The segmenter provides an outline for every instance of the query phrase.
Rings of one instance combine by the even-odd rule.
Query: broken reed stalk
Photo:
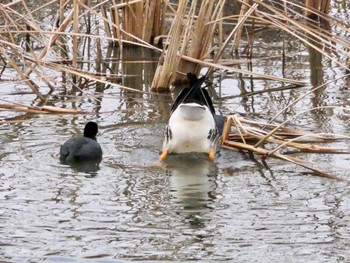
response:
[[[13,68],[14,68],[22,79],[30,88],[33,92],[35,94],[39,97],[41,101],[45,101],[45,97],[40,93],[37,86],[32,80],[28,79],[26,75],[22,72],[20,68],[19,68],[14,60],[8,57],[7,59],[7,63]],[[5,52],[0,46],[0,50],[4,55],[5,53]]]
[[[241,122],[247,122],[253,124],[255,123],[235,115],[228,116],[224,126],[222,137],[222,144],[224,148],[248,151],[261,155],[265,158],[269,156],[275,157],[292,163],[298,165],[311,171],[318,175],[329,178],[349,182],[349,180],[344,179],[314,168],[313,169],[314,163],[308,162],[295,157],[285,155],[279,152],[281,148],[287,146],[296,148],[300,150],[304,150],[312,152],[325,153],[336,153],[343,152],[345,149],[329,147],[325,147],[314,145],[298,143],[292,142],[303,137],[318,137],[318,134],[308,132],[304,135],[295,137],[290,140],[284,140],[275,138],[271,138],[270,132],[268,135],[264,135],[265,131],[260,131],[243,126]],[[260,147],[261,144],[250,145],[245,141],[244,137],[252,137],[264,142],[271,142],[279,145],[274,149],[270,150]],[[241,138],[242,142],[230,139],[234,133],[231,132],[232,123],[238,131],[237,138]],[[278,125],[273,131],[274,135],[278,129],[283,127],[282,125]],[[296,133],[304,133],[303,131],[299,131]]]
[[[347,55],[345,51],[350,49],[350,46],[348,42],[341,40],[334,41],[334,37],[329,34],[320,34],[320,28],[318,27],[307,26],[307,24],[298,21],[287,16],[279,10],[267,4],[260,0],[251,0],[269,10],[272,14],[258,10],[256,11],[259,15],[259,19],[265,19],[286,32],[290,33],[290,34],[314,49],[343,68],[346,68],[346,65],[340,61],[337,57],[335,57],[331,51],[327,52],[318,46],[313,43],[319,42],[327,46],[332,50],[333,48],[339,52],[344,52],[344,55]],[[341,49],[339,48],[339,44],[344,47]],[[286,24],[282,21],[289,22]]]
[[[72,54],[73,56],[72,61],[72,65],[75,69],[77,67],[77,63],[78,57],[77,59],[78,53],[78,38],[77,34],[79,29],[79,4],[80,0],[74,0],[73,7],[73,47]]]
[[[14,111],[30,113],[37,114],[88,114],[88,112],[80,111],[81,110],[70,109],[58,107],[50,106],[40,106],[42,107],[36,106],[27,106],[22,104],[16,103],[12,103],[12,102],[8,104],[0,104],[0,109],[5,109]]]
[[[68,14],[67,16],[62,22],[57,30],[57,33],[50,36],[50,38],[48,42],[44,47],[40,53],[36,58],[37,60],[41,60],[48,52],[53,44],[57,41],[60,36],[59,32],[64,32],[65,30],[69,25],[69,24],[73,17],[74,12],[73,8]],[[33,68],[37,66],[36,62],[35,64],[34,62],[29,68],[26,73],[27,76],[29,76],[33,69]]]
[[[258,5],[256,4],[255,4],[248,9],[250,10],[245,11],[244,15],[239,17],[239,19],[236,25],[232,31],[230,33],[223,44],[222,45],[220,49],[215,56],[214,61],[214,63],[217,63],[221,57],[225,49],[228,45],[232,38],[233,37],[235,37],[236,40],[237,33],[238,35],[238,30],[242,28],[244,26],[243,25],[250,15],[257,9]],[[211,74],[214,67],[210,66],[206,74],[207,76]],[[237,39],[236,41],[235,39],[234,42],[237,42],[236,44],[238,45]],[[238,40],[241,37],[237,37]]]
[[[235,26],[237,27],[236,32],[234,36],[232,47],[232,51],[233,49],[236,53],[238,51],[239,43],[243,30],[243,22],[239,27]],[[248,10],[248,5],[250,0],[243,0],[241,3],[240,15],[238,16],[241,18],[245,16]],[[246,15],[249,16],[249,14]]]
[[[256,144],[255,147],[259,147],[263,144],[264,144],[266,140],[274,134],[278,130],[284,125],[291,121],[290,119],[287,119],[279,125],[277,126],[273,129]],[[320,107],[316,107],[303,111],[302,111],[297,114],[293,116],[293,119],[297,118],[298,116],[312,111],[317,110],[328,108],[334,109],[335,108],[341,109],[340,108],[342,107],[334,106],[318,106]],[[346,110],[345,108],[344,110]]]
[[[292,101],[286,106],[282,109],[272,118],[271,119],[268,123],[271,123],[279,116],[289,108],[296,104],[296,103],[300,101],[307,96],[313,93],[318,90],[327,86],[335,81],[345,78],[342,76],[338,78],[325,83],[318,86],[303,94],[299,96],[299,97]]]
[[[175,17],[168,35],[166,42],[169,43],[166,48],[163,52],[159,60],[158,66],[155,73],[154,78],[152,82],[152,90],[161,91],[167,91],[170,84],[171,79],[173,78],[173,74],[177,67],[179,60],[177,53],[180,47],[180,41],[181,35],[183,28],[182,26],[184,18],[185,11],[188,4],[188,0],[180,1],[176,12]],[[171,38],[174,41],[170,41]]]
[[[302,81],[291,79],[284,78],[280,77],[275,77],[275,76],[258,73],[253,72],[248,70],[243,70],[235,67],[227,66],[221,64],[215,63],[213,63],[209,61],[204,61],[187,56],[182,55],[181,58],[185,60],[191,61],[199,64],[203,66],[206,66],[221,69],[230,72],[238,73],[246,76],[253,77],[258,77],[262,79],[266,79],[271,80],[280,81],[293,84],[300,85],[305,85],[306,83]]]
[[[111,37],[112,39],[111,29],[109,25],[110,24],[106,22],[108,21],[107,14],[107,10],[105,5],[101,5],[101,15],[103,18],[104,30],[106,34],[108,43],[110,45],[112,44]],[[114,18],[114,14],[110,17]],[[113,21],[114,23],[117,21]]]

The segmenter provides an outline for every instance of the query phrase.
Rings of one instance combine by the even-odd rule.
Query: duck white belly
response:
[[[166,147],[170,153],[202,152],[209,153],[211,145],[209,137],[209,133],[211,129],[215,129],[215,122],[213,116],[207,107],[195,103],[181,104],[172,114],[169,121],[169,125],[171,132],[171,138],[168,142],[169,145],[164,145],[163,148]]]

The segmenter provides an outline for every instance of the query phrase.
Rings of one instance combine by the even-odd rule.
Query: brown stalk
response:
[[[46,62],[42,61],[42,64],[46,66],[47,67],[54,69],[80,77],[103,84],[104,84],[117,87],[121,89],[132,91],[145,94],[153,94],[153,93],[141,91],[137,89],[132,88],[120,85],[116,83],[113,83],[106,81],[99,77],[93,74],[89,73],[85,73],[78,69],[76,69],[62,65],[63,64],[58,64],[50,62]]]
[[[295,84],[299,85],[303,85],[306,83],[301,81],[290,79],[289,79],[262,74],[236,68],[223,65],[222,64],[212,63],[208,61],[205,61],[193,58],[188,56],[182,55],[181,57],[186,60],[194,62],[200,64],[204,66],[208,66],[225,70],[229,72],[233,72],[242,74],[248,76],[259,77],[263,79],[268,79],[278,81]]]
[[[269,141],[272,142],[281,144],[270,152],[273,153],[279,151],[282,147],[288,146],[296,148],[300,150],[304,150],[309,151],[323,153],[338,152],[342,152],[346,150],[345,148],[324,147],[313,144],[312,145],[303,143],[296,143],[293,141],[299,140],[304,137],[310,137],[310,135],[304,135],[285,141],[273,138],[269,138]]]
[[[239,142],[228,141],[224,141],[224,148],[227,148],[232,149],[231,147],[236,148],[234,149],[249,151],[266,157],[268,156],[272,156],[292,163],[302,167],[306,169],[310,170],[316,174],[316,175],[324,177],[341,181],[350,182],[349,180],[345,179],[339,177],[322,171],[311,167],[313,164],[294,157],[284,155],[279,153],[280,152],[275,152],[271,153],[271,151],[264,149],[259,147],[257,148],[251,145]],[[310,166],[306,165],[307,163],[311,165]]]
[[[246,12],[248,11],[248,5],[250,0],[243,0],[241,5],[240,16],[239,14],[240,19],[237,24],[240,24],[239,28],[238,26],[234,35],[234,36],[232,48],[235,52],[237,52],[239,44],[240,39],[243,31],[243,27],[244,19],[241,24],[240,22],[241,18],[245,17],[244,16],[248,17],[251,13]],[[250,10],[252,8],[251,6]]]
[[[45,101],[45,98],[39,91],[36,84],[25,75],[20,69],[17,65],[15,61],[9,57],[6,57],[6,60],[9,65],[15,69],[21,78],[30,88],[33,92],[35,94],[36,94],[41,101]],[[5,50],[0,46],[0,51],[3,55],[4,57],[7,54]]]
[[[119,24],[117,24],[112,21],[104,19],[101,15],[94,10],[96,7],[95,5],[93,9],[87,6],[82,3],[79,4],[86,9],[86,12],[90,12],[101,18],[102,20],[108,22],[106,23],[110,23],[110,26],[114,29],[112,30],[116,29],[120,31],[123,35],[125,35],[129,36],[132,40],[127,40],[119,38],[118,41],[120,41],[120,43],[125,43],[140,46],[146,47],[154,50],[161,51],[161,50],[154,46],[131,34],[120,28]],[[117,4],[119,5],[115,5],[115,7],[125,6],[127,4]],[[128,2],[133,3],[138,2],[144,0],[137,0],[133,1]],[[91,35],[90,37],[95,37]],[[85,13],[81,14],[84,15]]]
[[[88,112],[79,111],[79,110],[63,108],[51,106],[34,107],[32,106],[18,105],[0,104],[0,108],[5,109],[16,111],[31,113],[36,114],[41,114],[58,113],[63,114],[61,113],[68,114],[85,114]]]
[[[158,66],[156,70],[152,84],[152,89],[159,91],[168,90],[169,85],[172,78],[174,77],[173,74],[179,62],[179,59],[177,55],[177,51],[180,47],[180,43],[181,33],[183,29],[182,25],[183,17],[189,0],[184,0],[179,3],[177,11],[166,42],[169,43],[166,51],[164,50],[162,55]],[[171,36],[174,41],[169,41]],[[165,59],[168,63],[163,63]]]
[[[310,30],[309,29],[309,28],[299,22],[295,20],[290,18],[279,11],[268,5],[259,0],[252,0],[272,12],[279,17],[284,19],[284,20],[301,30],[297,30],[298,33],[296,33],[296,30],[292,30],[290,26],[287,26],[268,13],[257,10],[257,14],[258,13],[269,20],[280,28],[284,30],[297,38],[309,46],[313,48],[328,58],[336,63],[343,68],[346,68],[346,66],[329,54],[314,44],[310,41],[307,40],[307,38],[300,36],[300,31],[304,32],[313,37],[313,43],[315,40],[319,40],[323,42],[324,42],[323,38],[319,36],[319,34],[314,31]]]
[[[343,31],[348,32],[350,32],[349,23],[346,21],[340,20],[320,12],[315,12],[315,15],[319,16],[322,20],[326,21],[338,27]],[[315,33],[320,35],[322,35],[318,33],[326,34],[327,37],[330,42],[339,42],[343,44],[341,45],[348,45],[348,43],[347,39],[342,39],[338,36],[333,34],[333,35],[326,31],[321,28],[318,24],[312,23],[308,23],[308,25],[315,25],[314,27]],[[307,8],[301,4],[298,4],[298,2],[294,2],[288,1],[288,5],[298,8],[303,9]],[[289,8],[290,11],[293,12],[293,9]],[[326,0],[324,1],[328,1],[330,0]]]
[[[77,63],[78,47],[78,37],[77,35],[79,27],[79,4],[80,0],[74,0],[73,7],[73,48],[72,52],[73,54],[72,65],[75,69],[77,67]]]
[[[238,131],[240,137],[243,143],[246,143],[244,136],[241,131],[242,131],[246,134],[247,132],[245,128],[243,126],[239,119],[236,115],[230,116],[232,119]]]
[[[238,131],[239,136],[244,143],[246,143],[243,134],[239,131],[243,130],[244,134],[256,139],[260,140],[267,139],[264,141],[279,144],[279,146],[270,152],[276,151],[285,146],[289,146],[301,150],[326,153],[327,152],[339,152],[347,150],[343,148],[326,147],[320,146],[314,144],[298,143],[293,141],[299,140],[304,137],[309,137],[307,138],[313,137],[318,138],[325,134],[316,134],[314,133],[301,131],[293,129],[289,129],[290,135],[294,137],[294,138],[287,140],[282,140],[280,136],[273,136],[277,133],[275,133],[267,138],[266,131],[247,127],[244,127],[241,122],[253,124],[257,124],[258,123],[247,120],[243,118],[239,118],[235,115],[231,115],[227,117],[233,120]],[[276,130],[274,129],[288,130],[288,128],[274,125],[272,128],[274,128],[272,131]],[[346,138],[350,138],[350,137],[342,136],[340,137]]]
[[[260,146],[271,136],[284,125],[289,122],[290,122],[290,119],[287,119],[279,125],[277,126],[272,130],[263,138],[255,145],[255,147],[259,147]],[[298,117],[298,116],[310,111],[322,109],[327,108],[339,108],[341,107],[333,106],[319,106],[321,107],[316,107],[300,112],[294,116],[293,115],[293,119]]]
[[[323,84],[318,86],[303,94],[296,99],[294,100],[277,113],[269,122],[270,123],[271,123],[279,116],[289,108],[294,105],[299,101],[301,100],[310,94],[311,94],[317,90],[321,88],[325,87],[337,80],[345,78],[343,76],[336,79]]]
[[[105,22],[108,20],[107,17],[107,11],[105,5],[102,5],[101,8],[101,14],[104,19],[103,18],[103,22],[105,30],[105,31],[108,41],[109,44],[111,44],[111,41],[110,40],[112,36],[111,31],[111,27],[110,29],[109,23]],[[112,18],[114,18],[115,13],[114,15],[113,13]]]
[[[38,60],[42,59],[47,53],[52,45],[55,43],[60,36],[60,34],[56,33],[52,35],[51,36],[47,44],[40,53],[37,57]],[[64,32],[65,30],[68,26],[73,16],[73,10],[70,11],[70,12],[64,20],[60,25],[60,26],[57,30],[57,32]],[[29,76],[33,69],[38,64],[34,63],[33,63],[27,71],[25,76]]]
[[[120,23],[118,10],[116,7],[111,7],[110,11],[112,20],[112,31],[114,38],[118,40],[119,46],[121,49],[122,47],[122,40],[120,26],[119,28]],[[105,24],[109,24],[107,17],[106,16],[103,20]],[[115,6],[115,2],[114,5]]]
[[[221,57],[225,49],[231,40],[233,36],[237,35],[237,31],[242,27],[248,17],[257,9],[258,5],[256,4],[255,4],[251,7],[250,7],[248,11],[247,10],[244,16],[240,16],[240,18],[236,25],[229,35],[226,39],[224,43],[216,55],[214,61],[214,63],[217,63]],[[210,66],[206,75],[210,75],[213,69],[213,66]]]
[[[266,157],[270,156],[285,160],[310,170],[316,174],[325,177],[350,182],[350,181],[346,180],[314,168],[312,167],[314,164],[294,157],[283,155],[278,151],[283,147],[288,146],[303,150],[321,153],[341,153],[344,149],[329,147],[325,147],[314,145],[298,143],[293,142],[303,137],[321,137],[325,134],[316,134],[309,132],[305,132],[284,127],[280,128],[289,131],[296,132],[296,138],[289,140],[282,140],[277,138],[272,135],[268,136],[264,136],[265,131],[253,129],[248,127],[243,126],[241,122],[263,126],[263,124],[242,118],[240,118],[235,115],[227,116],[227,120],[224,126],[222,137],[222,143],[224,148],[249,151]],[[279,146],[272,150],[267,150],[260,147],[261,146],[247,144],[243,139],[248,136],[259,139],[263,138],[265,142],[270,142],[280,144]],[[244,142],[239,142],[230,140],[231,134],[231,127],[233,122],[238,131],[238,137]],[[274,130],[282,125],[272,127]],[[297,134],[301,134],[304,133],[301,137]],[[244,131],[244,135],[239,131]]]

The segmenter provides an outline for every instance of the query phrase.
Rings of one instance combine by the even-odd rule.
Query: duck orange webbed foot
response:
[[[165,160],[166,159],[168,155],[168,151],[163,151],[159,158],[161,160]]]
[[[209,155],[209,159],[213,161],[215,160],[215,152],[214,151],[210,151],[208,157]]]

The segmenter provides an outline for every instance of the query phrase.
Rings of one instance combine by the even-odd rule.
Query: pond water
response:
[[[120,262],[132,260],[172,262],[176,261],[283,262],[350,262],[348,246],[350,239],[350,189],[347,183],[313,175],[304,169],[283,161],[271,158],[262,163],[260,157],[223,149],[214,163],[201,156],[171,156],[162,167],[154,165],[161,148],[163,129],[169,116],[172,97],[165,94],[145,94],[123,90],[113,86],[86,85],[83,92],[62,89],[53,93],[50,104],[91,112],[87,115],[39,115],[4,110],[0,112],[0,212],[0,262]],[[304,47],[301,43],[276,31],[272,40],[270,32],[260,35],[253,50],[257,59],[252,61],[254,71],[301,80],[314,85],[331,81],[325,88],[311,94],[287,111],[279,120],[293,116],[304,110],[323,105],[348,106],[350,94],[346,81],[339,78],[345,73],[342,69]],[[233,73],[215,72],[211,89],[217,110],[224,114],[235,112],[266,121],[293,100],[310,90],[310,86],[248,96],[243,94],[281,86],[275,82],[241,76]],[[92,120],[99,122],[100,130],[97,138],[104,152],[103,159],[98,167],[73,167],[59,163],[59,147],[69,138],[81,132],[86,122]],[[159,55],[146,50],[130,48],[124,50],[122,64],[124,85],[148,92]],[[350,135],[349,113],[336,109],[322,109],[298,116],[292,126],[309,130]],[[0,84],[0,99],[32,105],[36,102],[28,87],[20,83],[8,80],[14,75],[10,68],[2,76]],[[319,165],[320,169],[350,180],[350,155],[336,155],[318,154],[303,156]],[[280,48],[284,39],[288,43],[286,60],[282,61]],[[350,148],[349,140],[328,145]],[[317,66],[311,62],[315,55],[319,57]],[[272,60],[257,58],[276,55]],[[250,63],[240,65],[244,70]],[[246,58],[243,52],[240,58]]]

